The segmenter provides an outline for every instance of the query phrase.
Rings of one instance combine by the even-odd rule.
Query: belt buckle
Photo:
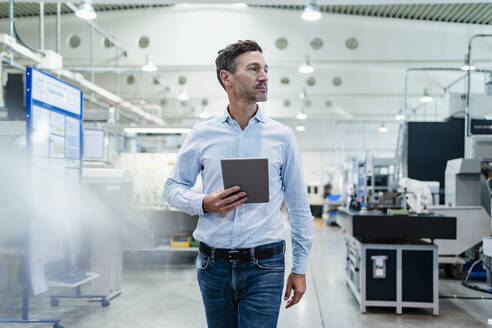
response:
[[[239,254],[239,251],[237,250],[232,250],[228,251],[228,260],[231,262],[238,261],[238,259],[233,259],[233,255],[235,255]]]

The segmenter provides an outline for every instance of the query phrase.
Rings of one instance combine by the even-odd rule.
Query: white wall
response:
[[[468,40],[475,33],[492,33],[492,27],[325,14],[321,21],[309,24],[301,20],[299,11],[258,8],[216,6],[179,6],[128,11],[99,13],[95,22],[112,35],[128,49],[128,58],[120,60],[119,65],[137,70],[144,63],[146,54],[150,54],[161,69],[156,75],[138,71],[121,74],[121,94],[137,103],[142,99],[151,104],[159,106],[161,99],[167,99],[167,105],[161,108],[165,119],[174,124],[188,125],[195,121],[201,109],[200,101],[203,97],[209,100],[208,110],[214,115],[221,115],[226,105],[225,94],[216,80],[214,62],[218,50],[237,39],[255,39],[261,44],[270,67],[269,102],[263,105],[266,115],[285,123],[293,128],[300,123],[293,118],[302,104],[298,96],[304,86],[312,102],[311,108],[304,108],[309,118],[303,122],[307,131],[296,134],[303,154],[318,152],[322,158],[309,163],[325,163],[307,168],[306,175],[321,176],[326,163],[331,164],[334,152],[341,151],[346,155],[358,154],[367,149],[376,156],[393,156],[396,143],[397,122],[393,119],[403,105],[403,81],[405,69],[409,67],[430,66],[461,67]],[[73,15],[63,15],[62,20],[62,52],[66,66],[87,66],[89,62],[89,27]],[[409,106],[416,106],[425,86],[436,96],[442,95],[442,87],[459,77],[462,73],[410,73],[409,78]],[[38,21],[33,18],[18,18],[17,25],[19,32],[26,42],[34,46],[38,43]],[[479,67],[492,63],[492,40],[476,41],[473,58]],[[315,68],[316,86],[306,86],[306,76],[297,72],[297,68],[307,51]],[[96,66],[112,66],[114,50],[104,48],[102,40],[96,33]],[[186,89],[191,98],[185,107],[174,98],[182,90],[177,81],[180,74],[187,77]],[[96,83],[114,91],[116,75],[111,72],[96,74]],[[55,41],[54,17],[46,17],[46,48],[54,49]],[[437,107],[432,103],[418,110],[416,117],[420,119],[435,119]],[[76,49],[69,48],[66,41],[73,33],[82,37],[82,45]],[[324,45],[320,50],[312,50],[307,43],[314,37],[322,38]],[[360,43],[358,49],[350,50],[345,47],[347,37],[356,37]],[[151,38],[148,50],[138,48],[138,39],[144,34]],[[285,50],[276,49],[275,42],[278,37],[287,37],[289,44]],[[476,76],[472,85],[475,92],[482,92],[483,76]],[[382,134],[376,131],[383,120],[389,128],[388,133]],[[130,87],[125,81],[129,73],[135,76],[136,84]],[[343,84],[336,88],[331,81],[336,76],[343,78]],[[0,21],[0,32],[8,32],[7,20]],[[287,75],[292,82],[287,86],[282,85],[279,79]],[[465,84],[459,83],[452,89],[463,93]],[[152,77],[158,77],[164,84],[152,85]],[[292,100],[289,107],[282,106],[285,99]],[[334,103],[331,107],[324,106],[327,99]],[[170,87],[167,93],[163,85]]]

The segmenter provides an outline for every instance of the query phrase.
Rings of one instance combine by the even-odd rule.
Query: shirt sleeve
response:
[[[170,174],[164,186],[164,197],[171,206],[190,215],[204,215],[202,204],[205,194],[198,193],[190,189],[196,184],[196,179],[201,170],[200,155],[200,149],[199,147],[196,128],[194,128],[187,137],[181,147],[178,153],[178,158],[173,169]]]
[[[299,151],[298,146],[293,133],[290,129],[284,150],[284,161],[282,169],[282,181],[284,194],[287,204],[291,230],[292,242],[293,260],[292,273],[305,274],[308,266],[308,258],[314,237],[313,217],[310,210]]]

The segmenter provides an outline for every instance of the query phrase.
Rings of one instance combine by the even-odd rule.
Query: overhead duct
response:
[[[61,56],[52,51],[46,51],[46,56],[43,56],[34,52],[19,44],[17,42],[14,38],[4,33],[0,33],[0,45],[5,46],[11,50],[32,62],[39,67],[47,70],[76,84],[86,91],[91,92],[102,97],[111,104],[117,105],[138,115],[158,125],[164,125],[164,121],[162,118],[152,115],[137,107],[122,98],[99,86],[85,79],[82,74],[73,72],[63,69],[56,69],[60,66],[53,64],[61,62]],[[14,64],[13,60],[10,58],[9,63]]]

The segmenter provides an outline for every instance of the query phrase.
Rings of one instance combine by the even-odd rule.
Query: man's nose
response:
[[[258,79],[263,82],[264,82],[268,81],[268,76],[266,71],[262,69],[260,72]]]

